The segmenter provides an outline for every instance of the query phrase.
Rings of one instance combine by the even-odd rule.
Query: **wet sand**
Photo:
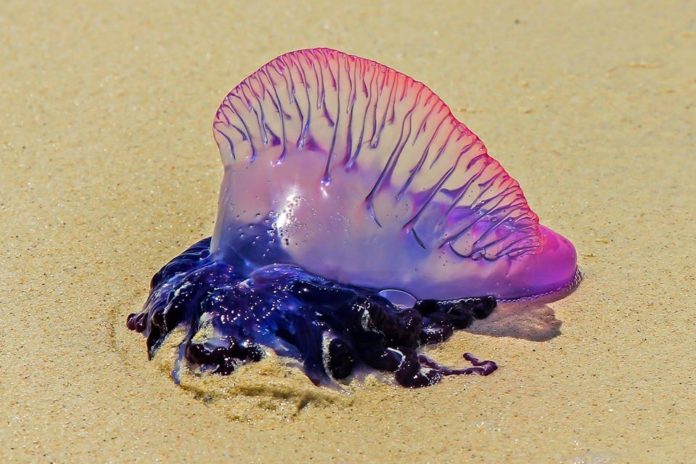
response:
[[[696,330],[696,242],[696,111],[695,9],[690,2],[589,2],[440,5],[361,2],[353,6],[273,4],[239,6],[120,3],[3,3],[0,7],[0,306],[4,318],[0,349],[0,462],[174,462],[183,460],[254,462],[549,462],[570,463],[691,462],[696,454]],[[520,183],[541,220],[576,243],[585,280],[574,294],[553,304],[526,324],[563,322],[560,335],[544,342],[515,338],[483,328],[459,334],[429,353],[444,363],[459,364],[465,350],[498,362],[502,368],[490,377],[449,378],[431,389],[407,390],[371,380],[342,395],[315,389],[297,372],[272,361],[224,379],[189,379],[181,389],[168,378],[166,355],[148,363],[143,338],[125,329],[125,317],[143,303],[151,275],[172,256],[212,231],[222,171],[210,127],[217,104],[233,86],[263,63],[287,50],[323,45],[380,61],[425,82],[451,105],[454,113],[485,141],[490,151]]]

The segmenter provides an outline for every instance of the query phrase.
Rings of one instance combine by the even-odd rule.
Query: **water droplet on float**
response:
[[[387,289],[379,292],[379,295],[387,299],[393,304],[398,307],[403,308],[412,308],[415,304],[417,300],[414,296],[407,292],[401,290],[395,289]]]

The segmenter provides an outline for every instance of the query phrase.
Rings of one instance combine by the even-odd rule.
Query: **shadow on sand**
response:
[[[561,334],[562,321],[556,319],[554,310],[544,303],[513,302],[511,303],[500,303],[488,318],[481,320],[477,320],[465,330],[470,333],[500,337],[511,337],[540,342],[549,340]]]

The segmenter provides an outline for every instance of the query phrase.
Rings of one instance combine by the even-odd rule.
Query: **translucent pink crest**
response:
[[[446,104],[425,85],[379,63],[328,49],[310,49],[288,53],[269,62],[233,89],[219,107],[212,127],[226,169],[220,197],[218,218],[211,248],[216,260],[241,261],[253,267],[280,262],[295,264],[324,277],[349,284],[408,292],[418,298],[443,299],[488,295],[501,299],[535,297],[569,289],[579,280],[575,250],[568,240],[540,224],[518,184],[487,151],[482,141],[452,115]]]

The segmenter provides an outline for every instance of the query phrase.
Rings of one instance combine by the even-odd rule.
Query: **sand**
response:
[[[696,212],[696,111],[696,12],[692,2],[598,1],[482,4],[381,3],[354,1],[353,6],[255,3],[251,5],[71,2],[3,2],[0,11],[0,293],[3,327],[0,339],[0,462],[207,462],[556,462],[563,463],[692,462],[696,453],[696,298]],[[502,368],[490,377],[450,378],[435,387],[414,391],[370,381],[341,397],[298,387],[303,378],[270,365],[222,382],[177,387],[168,377],[163,359],[147,362],[143,338],[125,329],[125,316],[143,304],[150,276],[181,249],[211,233],[222,171],[209,126],[218,102],[235,84],[266,61],[287,50],[323,45],[375,59],[429,84],[486,143],[491,153],[520,181],[531,204],[546,224],[574,240],[586,279],[574,294],[548,306],[563,323],[561,335],[545,342],[462,332],[431,353],[441,361],[457,364],[464,350],[499,362]]]

